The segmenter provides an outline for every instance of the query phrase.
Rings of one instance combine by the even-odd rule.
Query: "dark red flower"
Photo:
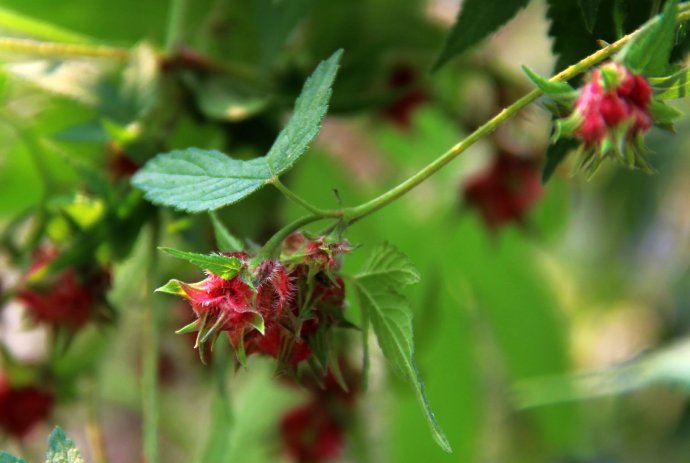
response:
[[[466,203],[477,211],[490,229],[494,230],[511,222],[520,222],[528,211],[540,198],[543,192],[538,165],[534,161],[507,154],[499,154],[488,168],[472,177],[464,184],[463,193]]]
[[[387,84],[388,89],[393,90],[399,90],[403,92],[390,104],[383,110],[383,116],[395,125],[403,129],[407,129],[411,126],[414,113],[422,104],[429,100],[429,96],[425,90],[416,85],[419,79],[418,74],[415,69],[407,65],[397,65],[392,70],[388,79]]]
[[[6,377],[0,375],[0,430],[10,436],[21,439],[31,431],[36,424],[48,418],[54,406],[54,397],[52,393],[36,386],[12,387]]]
[[[283,445],[287,453],[294,461],[302,463],[316,463],[328,461],[337,458],[342,454],[344,443],[344,434],[341,424],[336,421],[318,401],[313,401],[301,406],[297,407],[287,412],[280,421],[280,429]]]
[[[95,309],[101,302],[111,282],[110,274],[107,270],[84,271],[80,272],[73,268],[68,268],[57,275],[32,284],[30,288],[25,289],[19,292],[17,297],[26,307],[31,317],[36,321],[58,326],[64,326],[74,329],[79,328],[93,318]],[[27,274],[27,279],[31,278],[57,258],[57,249],[50,247],[39,248]]]

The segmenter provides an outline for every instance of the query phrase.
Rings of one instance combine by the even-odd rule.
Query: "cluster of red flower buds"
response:
[[[511,222],[522,222],[526,214],[542,195],[543,189],[541,184],[539,166],[534,160],[500,152],[486,169],[469,178],[462,186],[462,194],[467,205],[477,211],[489,229],[494,231]]]
[[[400,64],[392,68],[386,84],[389,90],[400,92],[400,95],[385,108],[382,113],[383,117],[401,129],[409,129],[412,124],[414,113],[420,106],[429,100],[429,95],[419,84],[420,80],[417,72],[413,67],[404,64]]]
[[[105,306],[105,294],[111,283],[110,271],[101,268],[88,270],[78,269],[70,267],[55,275],[43,277],[41,273],[53,262],[58,258],[58,250],[53,247],[45,246],[37,249],[34,259],[26,276],[25,288],[19,292],[17,297],[25,306],[31,318],[35,321],[57,327],[64,327],[75,330],[101,315],[97,309]]]
[[[594,70],[577,95],[572,113],[567,118],[557,121],[555,137],[564,136],[573,137],[581,141],[581,158],[575,169],[581,169],[593,173],[602,161],[608,157],[616,159],[630,168],[638,168],[649,171],[653,170],[646,159],[647,151],[644,145],[643,135],[655,124],[651,109],[653,93],[652,88],[645,77],[635,74],[619,63],[609,62]]]
[[[48,418],[53,408],[55,400],[53,394],[48,390],[36,385],[13,386],[0,371],[0,431],[11,437],[21,439],[27,436],[34,426]]]
[[[282,416],[279,426],[284,451],[294,461],[300,463],[320,463],[330,461],[341,457],[344,449],[345,431],[353,419],[355,408],[359,394],[360,374],[348,364],[344,357],[338,363],[338,376],[330,369],[320,385],[309,383],[303,385],[308,391],[310,396],[307,402],[289,410]]]
[[[246,251],[227,254],[240,259],[242,266],[241,272],[229,279],[210,273],[204,280],[192,284],[179,282],[179,294],[188,300],[197,318],[194,322],[178,332],[197,332],[197,346],[203,361],[206,346],[211,346],[222,332],[226,333],[240,361],[250,354],[262,354],[278,359],[280,366],[289,369],[312,357],[312,340],[338,324],[343,318],[344,296],[344,281],[336,275],[339,266],[339,257],[350,249],[346,242],[332,241],[324,237],[309,240],[302,233],[294,233],[284,241],[281,255],[279,260],[266,259],[257,263]],[[326,371],[327,365],[321,364],[322,373]]]

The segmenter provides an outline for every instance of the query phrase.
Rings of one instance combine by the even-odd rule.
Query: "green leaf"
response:
[[[643,29],[641,33],[627,44],[620,53],[618,58],[628,67],[638,73],[648,76],[660,76],[669,68],[669,61],[676,34],[676,15],[678,0],[668,0],[661,15],[654,21]]]
[[[29,463],[25,461],[27,460],[21,459],[23,458],[16,457],[6,452],[0,452],[0,463]]]
[[[216,241],[218,246],[221,251],[241,251],[245,249],[245,247],[241,240],[232,235],[218,217],[216,213],[212,211],[209,213],[213,227]]]
[[[683,112],[675,107],[662,102],[663,101],[652,100],[649,109],[650,113],[655,124],[662,126],[671,124],[683,116]]]
[[[383,353],[395,371],[413,386],[418,400],[422,407],[435,440],[444,451],[451,452],[451,447],[440,426],[436,420],[428,402],[422,382],[413,359],[414,350],[413,343],[412,314],[407,299],[397,290],[419,280],[419,275],[410,260],[403,254],[390,244],[384,243],[374,250],[363,270],[355,279],[355,287],[362,309],[374,330]]]
[[[547,0],[547,17],[550,23],[548,32],[552,39],[552,49],[557,58],[555,70],[561,70],[600,49],[596,40],[600,39],[609,42],[615,41],[617,37],[613,21],[613,15],[607,12],[613,11],[614,0],[601,0],[599,8],[600,13],[592,32],[589,31],[584,21],[580,20],[582,13],[579,0]]]
[[[48,444],[48,450],[46,458],[46,463],[85,463],[79,451],[76,447],[73,441],[68,438],[60,427],[56,427],[49,437]]]
[[[654,88],[654,98],[658,100],[675,99],[683,98],[687,96],[690,89],[690,79],[688,79],[688,68],[684,68],[679,71],[669,76],[654,78],[650,78],[649,81],[650,85]]]
[[[579,0],[580,6],[584,20],[585,25],[587,29],[590,33],[593,32],[594,27],[596,23],[597,15],[601,1],[602,0]]]
[[[546,153],[546,161],[542,170],[542,183],[546,184],[559,166],[570,152],[578,147],[579,142],[577,140],[570,138],[560,138],[548,147]]]
[[[242,263],[238,258],[220,255],[209,255],[183,251],[165,247],[159,247],[158,249],[168,254],[185,260],[224,279],[232,279],[239,273],[242,267]],[[175,291],[174,284],[169,289]],[[171,284],[170,282],[163,287],[164,288]],[[159,288],[163,292],[168,292],[163,290]]]
[[[277,138],[266,156],[266,160],[272,173],[277,176],[291,168],[294,164],[304,153],[321,128],[321,123],[327,111],[334,81],[342,54],[342,50],[338,50],[327,60],[321,63],[305,83],[302,92],[296,101],[294,113]]]
[[[517,12],[528,4],[530,0],[466,0],[462,5],[461,9],[448,37],[443,49],[433,66],[432,70],[437,70],[455,56],[464,52],[497,30],[515,16]]]
[[[367,262],[362,270],[357,276],[358,280],[377,278],[383,284],[395,288],[420,282],[420,277],[419,273],[409,258],[388,242],[384,242],[376,247],[371,253]]]
[[[158,155],[137,172],[132,179],[133,184],[144,191],[147,199],[157,204],[170,206],[190,212],[210,211],[241,200],[269,182],[272,177],[280,175],[292,167],[303,154],[320,129],[322,119],[326,113],[333,83],[342,51],[341,49],[319,65],[313,74],[307,80],[301,93],[296,102],[294,113],[265,157],[242,161],[233,159],[217,151],[191,148]]]
[[[189,212],[198,212],[214,210],[236,202],[251,194],[266,184],[271,177],[265,158],[257,158],[247,161],[235,160],[218,151],[195,148],[188,148],[184,150],[178,150],[156,156],[133,176],[132,184],[145,192],[145,197],[155,204],[171,206]]]
[[[542,91],[547,95],[569,95],[574,93],[574,89],[566,82],[554,81],[548,79],[541,76],[528,67],[524,65],[521,67],[529,79]]]

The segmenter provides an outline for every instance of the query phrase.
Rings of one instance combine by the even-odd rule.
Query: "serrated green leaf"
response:
[[[327,60],[321,63],[305,83],[302,92],[296,101],[293,115],[280,133],[266,156],[267,163],[272,173],[277,176],[291,168],[294,164],[304,153],[321,128],[321,123],[327,111],[334,81],[342,54],[342,50],[338,50]]]
[[[593,32],[594,27],[596,23],[597,15],[601,1],[602,0],[579,0],[579,2],[583,17],[585,25],[587,29],[590,33]]]
[[[222,222],[221,222],[216,213],[212,211],[209,214],[213,226],[216,242],[221,251],[241,251],[245,249],[245,247],[241,240],[232,235]]]
[[[21,458],[12,455],[6,452],[0,452],[0,463],[28,463],[27,461]]]
[[[451,452],[450,445],[432,412],[425,393],[424,387],[415,365],[413,357],[414,353],[412,321],[412,314],[407,299],[397,290],[419,280],[419,275],[409,259],[392,245],[385,243],[373,250],[370,259],[355,280],[355,287],[362,310],[373,328],[383,354],[397,373],[413,386],[418,400],[423,410],[432,433],[439,446],[447,452]]]
[[[265,158],[257,158],[247,161],[235,160],[218,151],[195,148],[188,148],[184,150],[178,150],[156,156],[135,174],[132,179],[132,184],[145,192],[145,197],[155,204],[171,206],[189,212],[198,212],[214,210],[236,202],[251,194],[266,184],[271,177]]]
[[[558,167],[572,150],[576,149],[579,143],[577,140],[569,138],[560,138],[548,147],[546,153],[546,161],[542,170],[542,184],[546,184]]]
[[[522,68],[527,76],[535,85],[547,95],[566,95],[571,94],[575,91],[567,82],[552,81],[538,74],[527,66],[523,65]]]
[[[426,396],[423,384],[416,368],[413,357],[414,350],[413,345],[412,316],[409,304],[405,297],[390,288],[377,283],[377,277],[366,280],[356,280],[356,290],[363,311],[367,313],[381,349],[385,357],[396,372],[409,383],[413,386],[415,393],[424,413],[435,440],[444,451],[448,452],[452,451],[449,443],[431,409]]]
[[[72,440],[68,438],[60,427],[56,427],[49,437],[48,444],[48,450],[46,458],[46,463],[85,463],[79,451]]]
[[[633,70],[646,76],[656,76],[661,75],[669,68],[669,60],[676,34],[676,15],[678,0],[668,0],[661,15],[654,21],[644,28],[642,32],[627,44],[620,53],[617,59],[621,60],[625,65]]]
[[[290,169],[303,154],[320,129],[322,119],[326,113],[333,83],[343,50],[339,50],[319,65],[313,74],[308,78],[296,103],[294,113],[265,157],[245,161],[235,160],[217,151],[192,148],[160,154],[150,161],[132,177],[132,184],[145,192],[145,197],[153,203],[170,206],[190,212],[210,211],[238,201],[254,192],[269,182],[272,177],[280,175]]]
[[[596,40],[600,39],[609,42],[615,41],[617,37],[612,14],[608,13],[613,10],[613,4],[615,0],[604,0],[600,2],[598,19],[594,25],[593,31],[589,31],[584,21],[578,19],[582,17],[579,0],[547,0],[547,17],[550,23],[548,32],[552,39],[552,49],[557,58],[555,70],[559,71],[600,49]]]
[[[357,276],[358,280],[367,279],[376,279],[383,284],[394,288],[398,288],[419,282],[420,276],[418,271],[408,257],[388,242],[384,242],[376,247],[371,253],[367,262],[362,270]]]
[[[159,247],[158,249],[168,254],[185,260],[224,279],[232,279],[239,273],[242,267],[242,263],[238,258],[234,257],[219,255],[209,255],[183,251],[165,247]]]
[[[518,11],[528,4],[530,0],[466,0],[462,5],[455,23],[452,28],[443,49],[433,66],[432,70],[437,70],[451,59],[467,50],[500,28],[516,15]]]

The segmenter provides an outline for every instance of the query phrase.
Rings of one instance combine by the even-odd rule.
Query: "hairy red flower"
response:
[[[31,317],[37,321],[57,326],[64,326],[74,329],[79,328],[93,318],[95,309],[102,301],[105,293],[111,284],[110,272],[100,269],[93,271],[79,271],[73,268],[68,268],[56,276],[19,292],[17,297],[26,307]],[[37,250],[36,255],[29,269],[28,278],[40,271],[57,258],[58,254],[56,249],[51,247],[42,247]]]
[[[284,266],[276,261],[266,260],[255,269],[252,276],[253,282],[246,281],[239,274],[229,280],[210,273],[207,278],[197,283],[191,284],[179,282],[182,294],[190,303],[197,317],[197,327],[200,333],[200,342],[204,343],[206,334],[213,335],[213,339],[221,332],[226,331],[233,346],[238,347],[244,344],[246,336],[249,332],[276,323],[292,296],[293,287]],[[240,254],[235,256],[247,263],[248,255]]]
[[[497,156],[488,168],[472,177],[464,184],[463,193],[466,203],[477,211],[490,229],[494,230],[511,222],[520,222],[528,211],[539,199],[543,193],[538,166],[534,161],[502,153]]]
[[[5,377],[0,374],[0,430],[10,436],[17,438],[23,438],[31,431],[36,424],[48,418],[54,406],[54,397],[52,393],[36,386],[13,387]]]

